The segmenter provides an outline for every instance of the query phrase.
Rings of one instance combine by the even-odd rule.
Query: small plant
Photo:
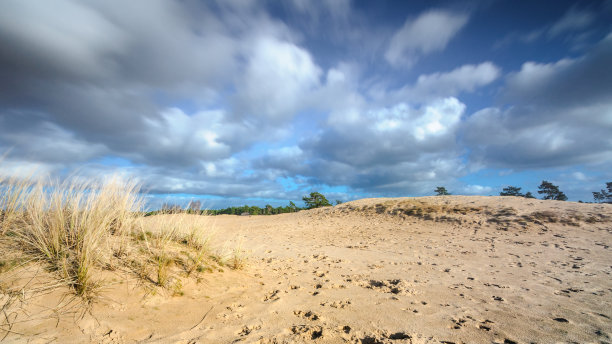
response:
[[[246,265],[247,261],[247,256],[246,252],[242,247],[242,238],[237,245],[233,249],[229,258],[228,265],[231,269],[235,270],[239,270],[243,269]]]

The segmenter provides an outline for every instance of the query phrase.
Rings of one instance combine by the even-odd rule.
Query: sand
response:
[[[5,342],[196,343],[386,343],[612,343],[612,205],[585,204],[506,197],[441,196],[420,198],[366,199],[326,208],[272,216],[217,216],[210,220],[217,240],[232,245],[240,241],[249,254],[248,266],[241,270],[225,269],[182,280],[183,296],[173,296],[166,292],[152,292],[139,282],[119,271],[104,272],[108,282],[91,308],[85,312],[77,299],[69,297],[60,289],[54,290],[29,307],[31,316],[35,318],[37,310],[66,303],[57,316],[15,324]]]

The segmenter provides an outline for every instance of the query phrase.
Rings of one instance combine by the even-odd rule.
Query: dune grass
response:
[[[108,269],[127,268],[143,280],[147,280],[160,287],[176,289],[182,283],[179,278],[174,278],[178,273],[188,277],[195,272],[212,271],[211,264],[223,264],[211,247],[210,216],[178,214],[144,217],[141,211],[143,202],[136,183],[115,177],[102,180],[94,179],[71,178],[61,182],[30,178],[0,178],[0,240],[10,246],[18,249],[31,260],[41,262],[62,281],[68,284],[76,294],[86,299],[91,299],[102,282],[94,277],[97,269]],[[238,258],[231,267],[243,266]]]
[[[120,256],[125,253],[127,243],[126,238],[137,216],[141,204],[136,184],[114,177],[103,181],[86,181],[75,178],[64,182],[55,182],[30,178],[19,180],[15,178],[0,180],[0,203],[2,211],[1,227],[4,239],[9,238],[27,254],[37,260],[46,262],[49,268],[57,273],[74,288],[77,294],[86,298],[91,296],[97,284],[92,277],[92,267],[109,264],[111,256]]]

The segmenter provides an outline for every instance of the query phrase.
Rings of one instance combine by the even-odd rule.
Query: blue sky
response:
[[[183,203],[199,198],[209,208],[233,205],[283,205],[319,190],[333,199],[430,195],[441,184],[454,194],[497,195],[504,186],[515,185],[535,194],[542,179],[554,182],[573,200],[592,200],[591,191],[601,190],[612,175],[612,1],[352,1],[348,0],[228,1],[148,1],[4,0],[0,6],[0,152],[9,152],[0,165],[1,174],[22,174],[33,170],[56,177],[76,172],[88,176],[119,174],[141,181],[151,208],[163,202]]]

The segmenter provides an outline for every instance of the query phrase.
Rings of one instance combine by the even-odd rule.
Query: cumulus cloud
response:
[[[410,67],[418,60],[419,56],[425,55],[434,52],[443,50],[449,42],[468,22],[468,15],[461,13],[455,13],[443,10],[433,10],[424,13],[414,19],[410,18],[406,20],[405,24],[394,34],[385,55],[386,60],[392,65],[398,67]]]
[[[267,119],[276,120],[292,117],[308,97],[310,92],[318,86],[321,71],[307,51],[291,43],[269,38],[261,38],[255,44],[245,72],[244,80],[239,84],[239,112],[243,112],[249,115],[262,116]]]
[[[313,184],[342,185],[373,194],[400,194],[410,192],[421,194],[427,194],[435,183],[449,181],[463,172],[463,164],[458,157],[460,149],[455,143],[455,131],[466,106],[454,98],[446,98],[415,108],[402,102],[391,107],[365,109],[354,108],[349,111],[339,111],[331,114],[326,124],[316,136],[303,139],[300,145],[271,151],[257,161],[255,166],[262,169],[269,169],[285,177],[307,176]]]
[[[53,4],[24,1],[7,1],[0,5],[0,42],[4,47],[0,52],[0,119],[6,128],[27,124],[19,127],[21,139],[16,136],[4,136],[4,146],[34,145],[37,141],[23,138],[37,135],[36,128],[53,126],[55,132],[45,131],[49,137],[60,132],[79,141],[73,149],[57,144],[56,153],[85,159],[107,154],[114,154],[142,164],[194,166],[198,161],[226,158],[263,137],[275,137],[280,130],[269,119],[291,118],[300,106],[305,92],[317,85],[320,72],[309,53],[292,42],[287,27],[246,4],[240,5],[224,4],[214,11],[201,3],[182,4],[162,0],[121,4],[103,1],[82,2],[70,0],[61,0]],[[187,112],[173,106],[184,104],[205,109]],[[77,148],[88,151],[78,155],[72,151]],[[232,92],[239,92],[240,96],[232,98]]]
[[[342,186],[365,195],[431,194],[436,185],[444,185],[466,193],[489,193],[487,186],[459,184],[457,178],[481,167],[527,168],[610,161],[612,115],[610,98],[612,46],[610,35],[583,55],[550,61],[530,61],[504,77],[498,106],[480,105],[480,93],[502,77],[502,64],[482,55],[433,62],[420,72],[380,65],[381,54],[392,67],[410,67],[426,55],[444,51],[468,22],[468,14],[446,10],[429,10],[409,19],[391,36],[387,26],[362,13],[364,7],[348,0],[313,2],[295,0],[281,4],[251,1],[94,1],[58,0],[53,3],[7,0],[0,4],[0,150],[13,149],[2,163],[0,173],[13,173],[23,167],[36,167],[40,172],[59,173],[76,167],[86,175],[121,172],[143,181],[147,190],[158,194],[187,192],[222,197],[296,199],[315,186]],[[590,12],[572,9],[560,20],[539,33],[564,38],[573,32],[584,32],[593,25]],[[473,107],[489,106],[467,117],[465,111]]]

